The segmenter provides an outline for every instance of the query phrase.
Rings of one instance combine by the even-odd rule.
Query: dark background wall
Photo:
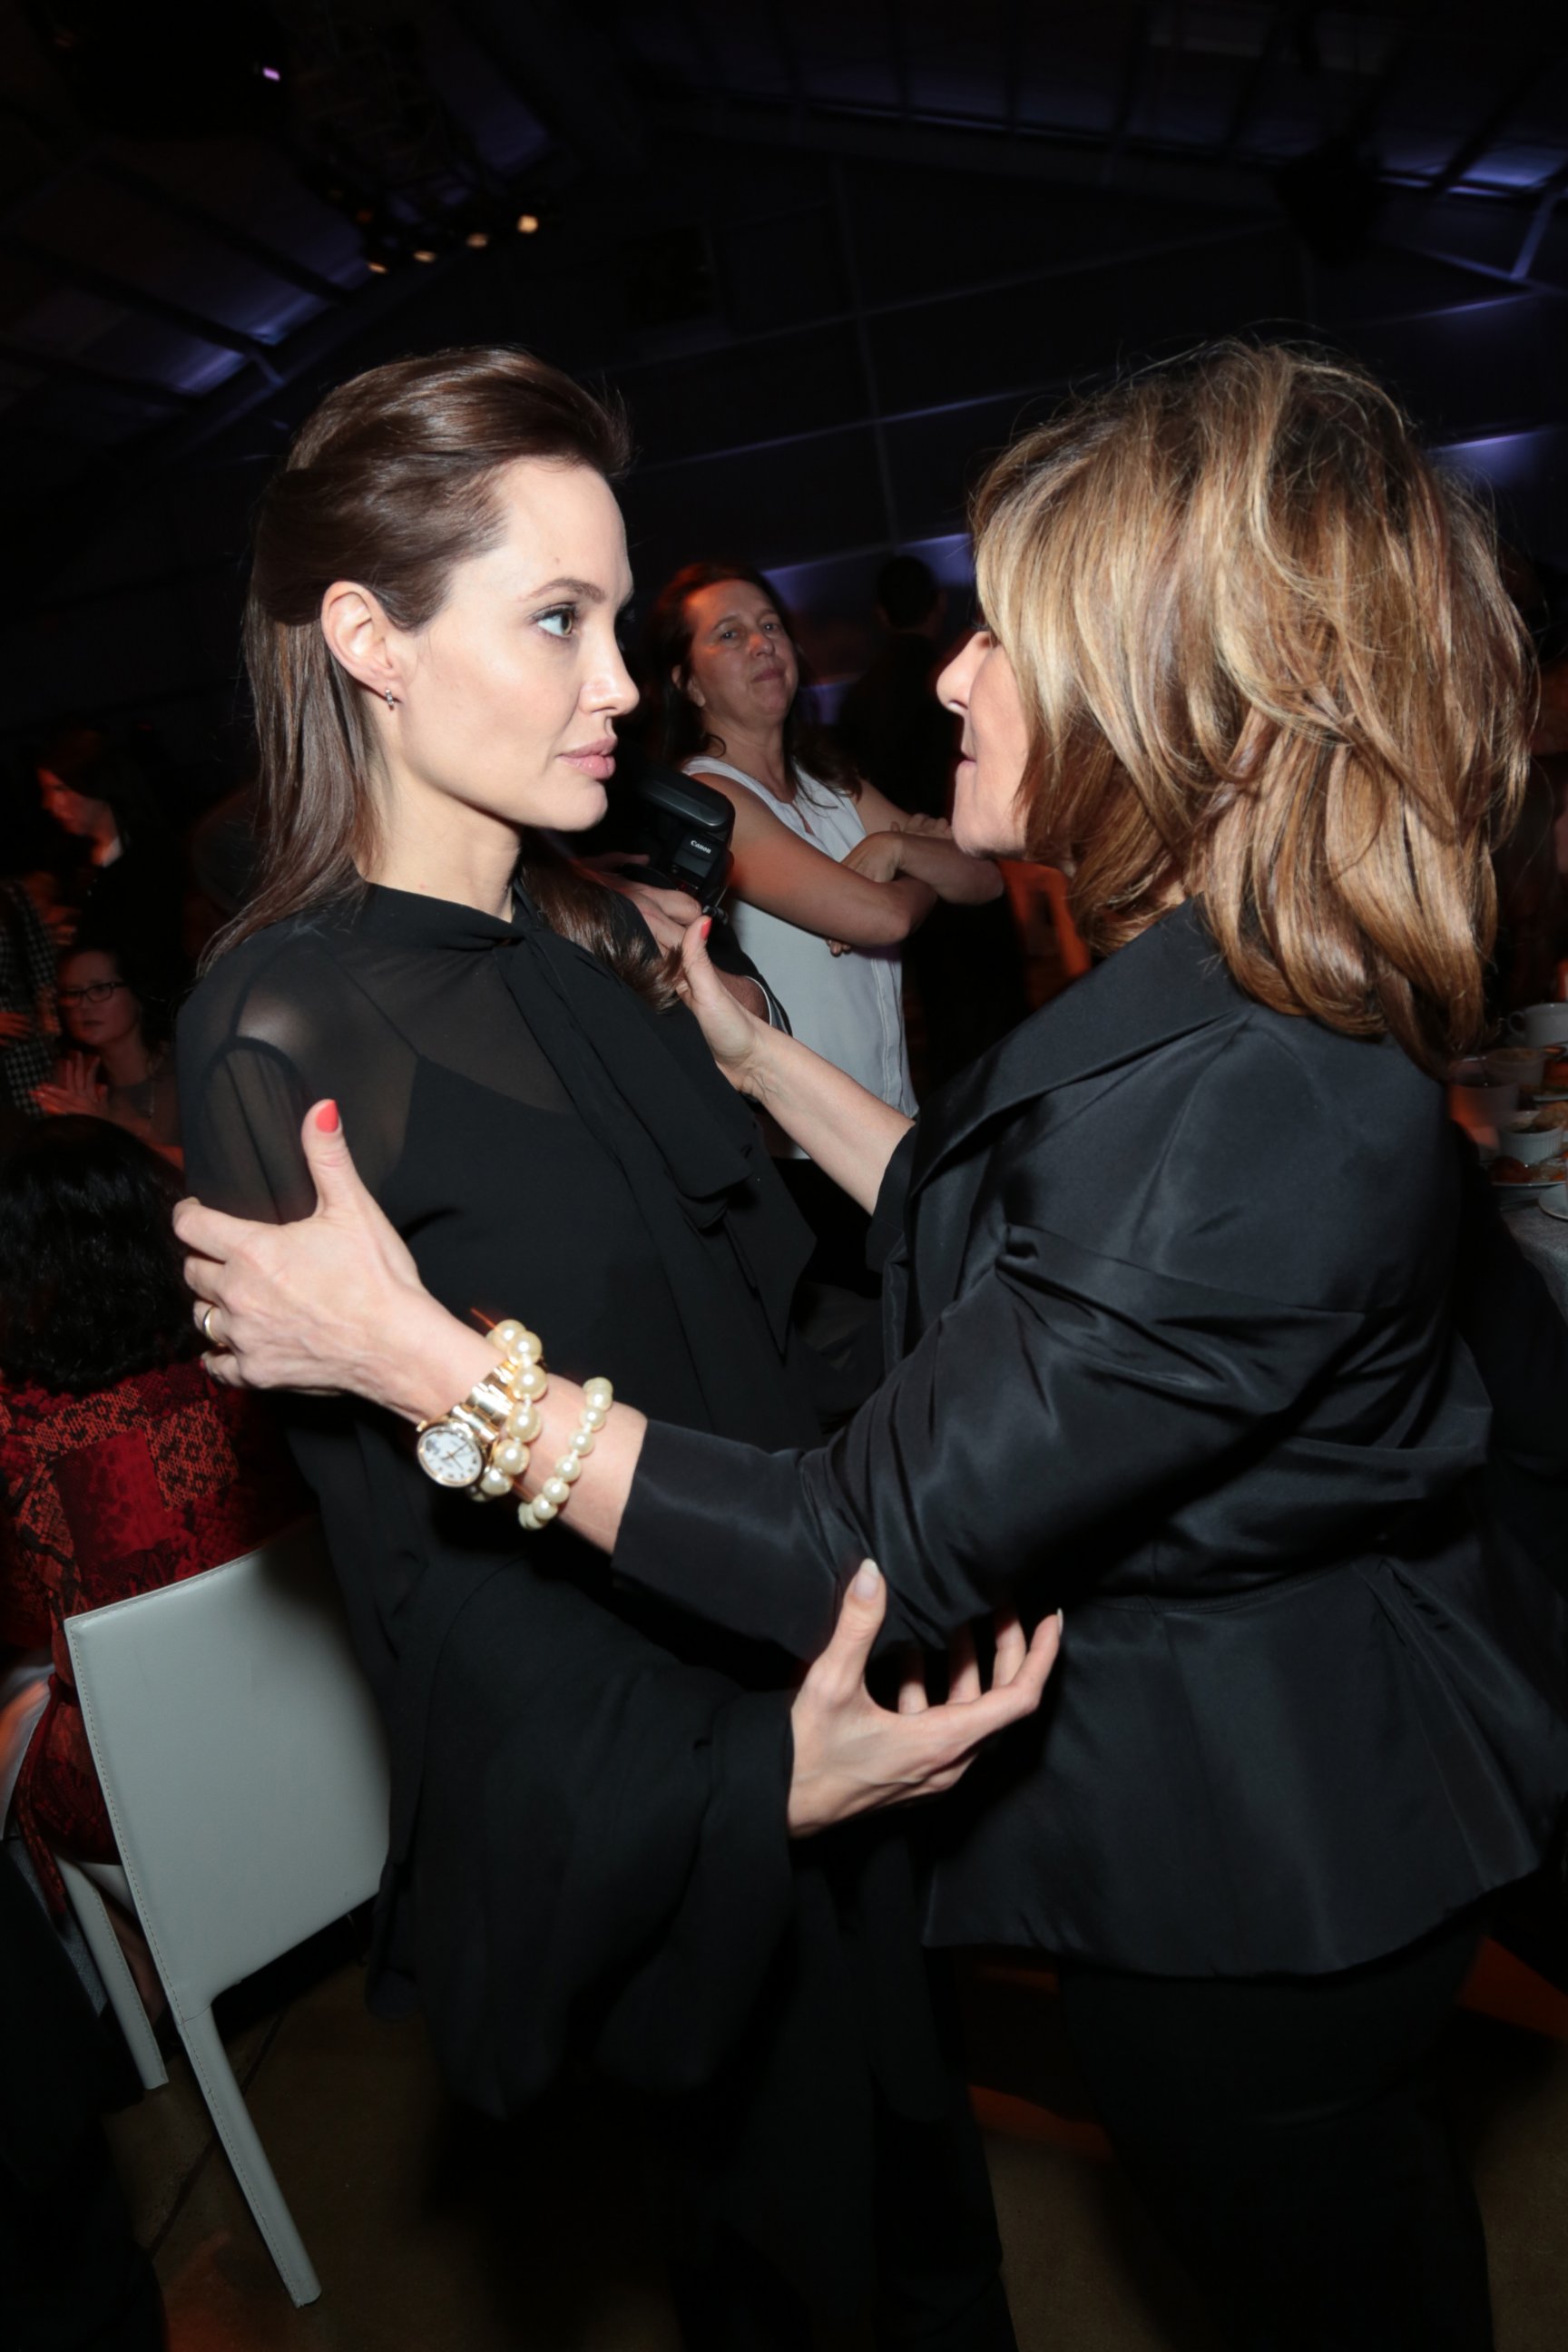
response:
[[[114,11],[0,4],[0,66],[8,129],[0,215],[0,506],[11,551],[0,607],[0,740],[17,748],[67,714],[153,724],[172,754],[214,785],[242,747],[236,648],[248,508],[292,430],[329,383],[384,358],[447,342],[506,339],[616,385],[629,405],[640,457],[625,501],[640,584],[701,550],[735,550],[780,572],[823,677],[852,675],[868,653],[869,582],[889,548],[918,546],[962,589],[964,494],[984,456],[1079,383],[1229,331],[1304,335],[1360,354],[1393,383],[1450,460],[1493,485],[1507,532],[1541,561],[1568,564],[1568,96],[1566,12],[1407,5],[1375,12],[1274,7],[796,6],[782,28],[742,25],[706,0],[594,11],[521,5],[241,9],[237,47],[203,47],[205,12],[151,11],[139,81],[115,76]],[[310,41],[323,16],[351,43],[335,81]]]

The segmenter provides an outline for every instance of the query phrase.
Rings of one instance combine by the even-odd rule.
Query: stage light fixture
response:
[[[536,234],[542,225],[538,215],[524,211],[517,219],[516,226],[519,233],[525,236]]]
[[[465,236],[464,243],[469,249],[481,250],[487,248],[489,242],[489,232],[483,230],[473,230]]]
[[[417,263],[427,265],[435,264],[438,257],[435,248],[427,245],[414,247],[412,257]]]
[[[367,257],[367,268],[374,275],[388,275],[389,265],[385,260],[375,257]]]

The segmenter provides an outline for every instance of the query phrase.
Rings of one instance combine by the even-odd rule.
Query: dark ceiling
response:
[[[202,640],[190,681],[232,674],[232,598],[257,476],[327,383],[398,351],[503,337],[622,386],[642,452],[627,505],[645,573],[713,538],[789,565],[931,539],[957,529],[971,460],[1072,380],[1238,326],[1304,329],[1359,350],[1396,380],[1438,439],[1542,436],[1562,424],[1568,332],[1568,8],[1469,1],[1353,9],[1222,0],[1212,5],[1030,5],[1013,0],[809,0],[743,11],[711,1],[297,0],[182,6],[115,0],[0,0],[0,504],[13,548],[3,682],[8,728],[67,698],[114,707],[184,691],[143,651],[79,683],[61,640],[84,599],[187,585],[172,622]]]

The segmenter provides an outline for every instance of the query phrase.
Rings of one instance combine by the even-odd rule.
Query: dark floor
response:
[[[633,2130],[610,2101],[562,2098],[524,2130],[500,2131],[453,2107],[439,2089],[420,2024],[388,2027],[365,2014],[359,1968],[344,1962],[234,2031],[229,2046],[262,2137],[324,2284],[321,2302],[302,2312],[289,2306],[209,2130],[183,2059],[171,2063],[171,2084],[110,2125],[144,2241],[154,2247],[176,2352],[676,2352],[645,2210]],[[1060,2045],[1051,1994],[1000,1971],[970,1983],[970,2041],[1007,2255],[1007,2278],[1022,2352],[1214,2352],[1175,2264],[1151,2234],[1101,2148]],[[1568,2339],[1568,2044],[1549,2035],[1468,2014],[1455,2021],[1444,2060],[1448,2091],[1474,2156],[1492,2253],[1499,2352],[1560,2352]]]

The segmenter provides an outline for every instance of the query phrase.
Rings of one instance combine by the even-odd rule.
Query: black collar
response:
[[[920,1187],[982,1128],[1027,1101],[1085,1076],[1138,1059],[1161,1045],[1237,1015],[1250,1003],[1231,977],[1194,902],[1189,900],[1154,923],[1033,1014],[943,1090],[919,1122],[910,1185]]]

